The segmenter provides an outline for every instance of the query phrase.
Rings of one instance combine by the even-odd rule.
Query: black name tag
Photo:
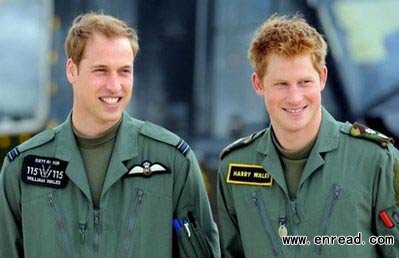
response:
[[[258,165],[240,164],[236,164],[230,163],[226,181],[227,183],[236,184],[253,185],[268,186],[272,186],[272,179],[271,175],[264,170],[262,166]]]
[[[54,158],[44,157],[30,155],[25,157],[23,163],[21,174],[21,180],[26,183],[29,184],[44,186],[55,188],[63,188],[67,185],[68,179],[65,173],[68,162]]]

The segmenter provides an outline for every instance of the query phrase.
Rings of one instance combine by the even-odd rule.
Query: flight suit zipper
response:
[[[94,253],[94,257],[97,258],[99,257],[99,246],[101,230],[100,225],[101,227],[100,212],[98,209],[94,209],[94,218],[93,216],[94,222],[94,236],[93,243]]]
[[[279,247],[278,242],[276,235],[273,230],[272,224],[269,216],[267,210],[266,206],[261,195],[260,191],[259,190],[252,193],[252,200],[258,211],[263,227],[264,230],[267,236],[268,237],[272,247],[273,256],[276,257],[283,257],[283,255]]]
[[[342,188],[341,186],[337,184],[333,184],[330,191],[329,196],[327,200],[326,207],[325,211],[322,217],[320,230],[319,233],[320,236],[323,236],[327,234],[328,227],[333,213],[336,202],[339,198],[342,192]],[[323,245],[317,245],[315,248],[317,253],[320,254],[322,253]]]
[[[65,257],[69,258],[72,257],[71,251],[69,245],[68,237],[65,224],[65,220],[63,218],[59,207],[58,207],[56,194],[52,193],[48,193],[48,201],[56,221],[59,230],[61,241],[63,245],[65,254]]]
[[[127,224],[127,230],[125,235],[123,239],[122,254],[121,258],[122,257],[128,257],[130,246],[132,236],[136,221],[137,221],[138,212],[142,202],[142,196],[143,198],[144,193],[141,189],[137,189],[136,193],[136,197],[134,201],[131,204],[129,211],[129,220]]]
[[[298,213],[298,209],[296,200],[292,201],[289,202],[289,203],[291,211],[291,217],[293,222],[292,225],[292,235],[297,235],[297,225],[301,222]],[[297,258],[301,257],[300,254],[300,247],[301,246],[297,245],[295,247],[295,257]]]

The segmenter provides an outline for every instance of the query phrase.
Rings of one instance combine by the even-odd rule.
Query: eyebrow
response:
[[[102,68],[106,68],[109,66],[98,64],[100,65],[93,65],[89,68],[94,69]],[[123,66],[119,68],[118,67],[118,71],[120,69],[124,69],[128,68],[129,69],[133,69],[133,65],[125,65]]]

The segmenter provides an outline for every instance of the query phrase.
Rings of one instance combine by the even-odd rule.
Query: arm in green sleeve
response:
[[[21,228],[20,198],[19,182],[16,171],[11,170],[12,165],[5,159],[3,167],[0,173],[0,245],[0,258],[12,258],[23,257],[23,244]]]
[[[384,237],[393,236],[394,238],[394,245],[379,245],[382,255],[381,257],[399,257],[399,221],[395,221],[399,218],[399,204],[397,200],[395,200],[395,195],[399,195],[399,187],[395,180],[399,175],[399,158],[397,155],[397,150],[392,147],[387,154],[387,155],[380,164],[380,170],[377,187],[375,194],[375,224],[377,236],[386,236]],[[393,227],[389,227],[379,216],[382,211],[388,218],[388,223],[390,219],[393,223]]]
[[[242,245],[240,233],[235,215],[231,212],[232,208],[231,207],[232,199],[226,183],[225,177],[221,167],[219,168],[218,177],[217,202],[218,206],[218,212],[220,228],[221,240],[222,251],[223,257],[229,258],[232,257],[245,257]]]
[[[202,176],[201,171],[194,153],[191,150],[187,155],[184,166],[180,164],[181,170],[177,175],[175,182],[175,195],[179,197],[176,202],[175,215],[181,222],[187,221],[190,234],[183,226],[180,238],[179,244],[185,251],[187,257],[220,257],[220,253],[219,236],[216,224],[214,221],[210,207],[209,201]]]

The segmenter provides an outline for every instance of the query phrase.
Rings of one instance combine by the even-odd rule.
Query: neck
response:
[[[93,138],[97,137],[101,135],[113,126],[118,123],[119,120],[104,122],[95,121],[94,119],[81,117],[73,112],[72,115],[72,122],[74,127],[77,131],[77,132],[83,136]]]
[[[316,138],[321,124],[321,113],[319,119],[316,119],[313,123],[302,129],[293,131],[287,130],[278,126],[274,127],[272,122],[272,127],[278,142],[284,150],[291,151],[298,151],[304,148]]]

